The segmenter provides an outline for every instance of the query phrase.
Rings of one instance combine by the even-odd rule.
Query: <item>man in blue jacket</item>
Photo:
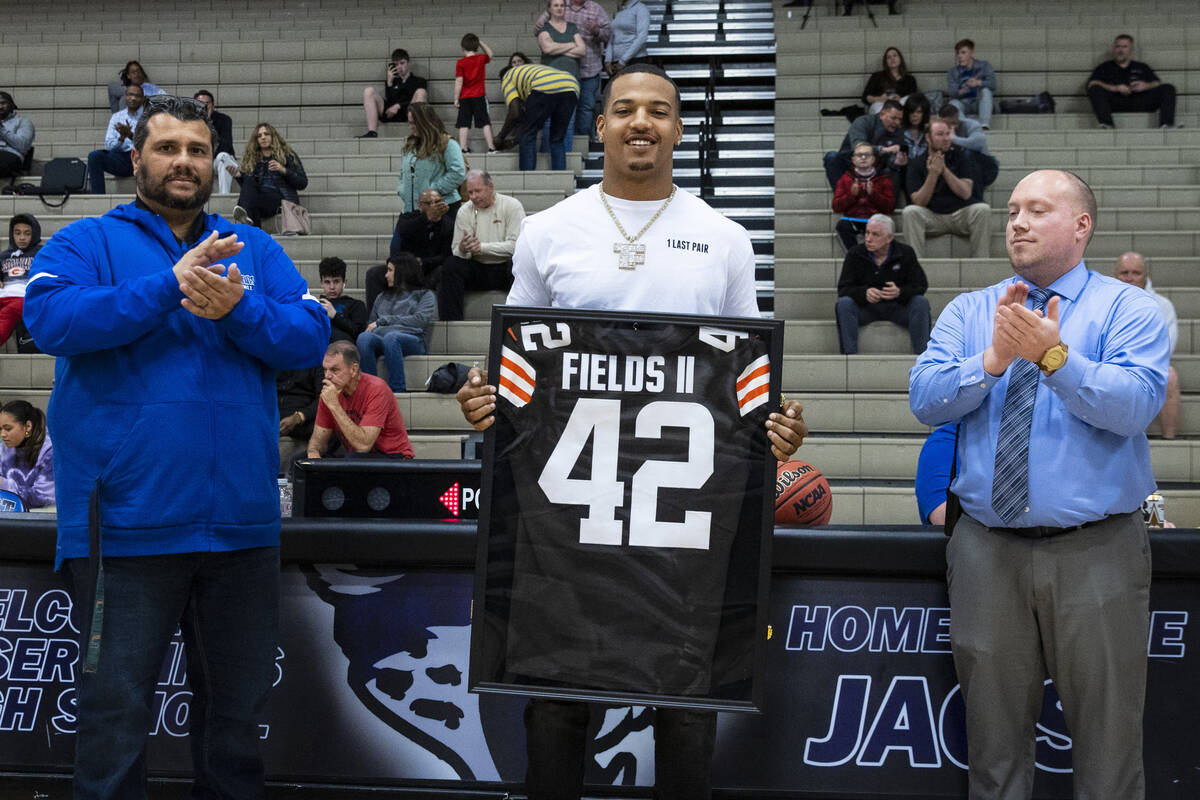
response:
[[[73,592],[82,648],[76,676],[76,797],[98,798],[145,796],[145,735],[151,728],[154,691],[166,648],[177,626],[182,627],[193,699],[190,720],[197,797],[262,797],[264,768],[257,749],[259,719],[275,674],[280,518],[276,478],[278,466],[275,371],[319,364],[330,334],[328,318],[283,250],[263,231],[201,212],[212,190],[212,163],[217,137],[203,106],[192,99],[153,97],[134,130],[132,157],[137,199],[98,218],[83,219],[59,231],[37,256],[26,295],[25,320],[43,350],[58,357],[48,417],[55,445],[58,504],[57,565],[65,567]]]

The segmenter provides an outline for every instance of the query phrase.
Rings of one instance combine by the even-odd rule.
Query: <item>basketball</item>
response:
[[[832,512],[832,493],[827,480],[817,467],[802,461],[794,460],[779,464],[775,489],[775,520],[778,525],[823,525],[828,523]]]

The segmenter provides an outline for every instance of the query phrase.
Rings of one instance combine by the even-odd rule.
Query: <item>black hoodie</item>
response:
[[[24,287],[29,278],[33,259],[42,246],[40,224],[32,214],[22,213],[11,217],[9,228],[9,249],[0,253],[0,278],[8,291],[0,292],[0,296],[23,296]],[[33,236],[30,245],[23,250],[18,249],[13,238],[13,228],[20,223],[28,224],[32,228]],[[19,285],[20,295],[10,291]]]

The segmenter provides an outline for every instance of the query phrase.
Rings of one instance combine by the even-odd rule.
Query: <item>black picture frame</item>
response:
[[[717,619],[711,661],[699,660],[710,669],[707,690],[680,692],[636,689],[577,675],[561,680],[514,671],[508,657],[515,566],[519,563],[533,527],[522,522],[522,492],[527,501],[541,491],[539,508],[556,507],[545,498],[541,477],[531,482],[529,469],[542,469],[519,448],[539,438],[543,427],[527,433],[516,446],[516,432],[503,412],[504,390],[498,398],[496,420],[485,434],[468,685],[473,692],[523,695],[612,704],[761,712],[766,690],[765,677],[768,598],[774,516],[774,488],[777,466],[762,425],[769,413],[779,407],[782,374],[783,322],[776,320],[689,315],[494,306],[491,324],[489,383],[499,385],[503,337],[525,326],[603,325],[604,336],[588,340],[588,357],[625,357],[629,336],[611,336],[612,332],[624,328],[648,336],[690,336],[689,342],[702,341],[700,329],[713,329],[732,340],[752,341],[754,350],[769,359],[767,394],[742,413],[737,444],[746,443],[750,453],[733,479],[714,470],[698,489],[679,489],[671,483],[654,484],[653,521],[660,522],[661,503],[677,516],[689,514],[673,492],[725,492],[741,504],[721,513],[723,531],[737,530],[714,557],[725,570],[720,613],[697,614],[697,627],[706,630],[702,621]],[[614,518],[623,515],[621,548],[639,558],[647,550],[630,547],[631,480],[623,484],[623,504],[612,509]],[[570,402],[573,414],[580,399],[590,392],[556,385],[543,373],[534,390],[555,394],[555,402]],[[595,428],[572,461],[570,475],[592,480],[591,448],[600,434]],[[669,435],[673,424],[664,424],[656,443],[674,438],[692,459],[692,429]],[[635,439],[628,423],[620,423],[620,450]],[[517,490],[514,461],[521,462],[523,492]],[[546,440],[531,448],[543,453],[551,446]],[[736,417],[741,405],[735,405],[729,419]],[[563,440],[552,440],[555,453]],[[719,386],[732,389],[727,377]],[[682,405],[714,405],[693,401]]]

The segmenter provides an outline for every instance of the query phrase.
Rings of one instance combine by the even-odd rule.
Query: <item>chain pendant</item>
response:
[[[644,244],[636,243],[613,243],[613,252],[619,255],[618,269],[631,271],[645,263],[645,258],[646,248]]]

